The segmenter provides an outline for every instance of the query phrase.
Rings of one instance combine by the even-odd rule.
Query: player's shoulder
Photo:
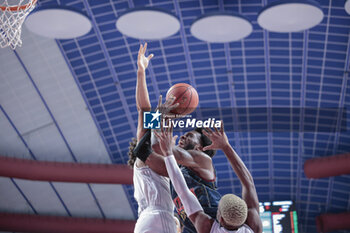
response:
[[[192,156],[193,157],[195,158],[196,157],[202,158],[208,160],[212,161],[210,160],[212,160],[210,156],[204,152],[200,150],[188,150],[188,151]]]
[[[196,166],[208,169],[211,169],[212,165],[212,158],[208,155],[202,151],[198,150],[191,150],[187,151],[189,152]]]

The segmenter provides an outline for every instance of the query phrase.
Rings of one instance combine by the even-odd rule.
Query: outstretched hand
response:
[[[216,127],[214,127],[215,131],[209,128],[204,128],[206,129],[202,131],[212,142],[212,144],[203,148],[204,151],[209,150],[223,149],[225,146],[229,145],[229,142],[226,134],[224,131],[224,125],[222,120],[221,123],[221,127],[219,131]]]
[[[176,134],[173,138],[173,127],[165,128],[164,130],[163,126],[160,132],[154,131],[154,133],[157,138],[158,139],[160,148],[162,152],[162,155],[166,157],[166,156],[174,154],[172,152],[172,148],[175,146],[176,140],[178,136]]]
[[[145,54],[147,47],[147,42],[146,44],[145,42],[144,47],[141,43],[140,48],[138,54],[138,58],[137,63],[139,71],[140,70],[145,71],[149,64],[149,62],[153,57],[155,55],[151,54],[147,57],[146,59]]]
[[[166,118],[166,115],[174,109],[179,106],[179,103],[174,104],[176,97],[171,97],[166,100],[164,104],[162,104],[162,95],[159,96],[159,97],[157,109],[158,109],[160,113],[162,113]],[[169,118],[168,116],[167,118]]]

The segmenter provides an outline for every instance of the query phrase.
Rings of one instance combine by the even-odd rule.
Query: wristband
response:
[[[146,162],[147,159],[152,152],[153,152],[151,146],[151,130],[149,129],[148,128],[145,134],[138,143],[136,147],[134,148],[133,152],[135,156],[144,162]]]

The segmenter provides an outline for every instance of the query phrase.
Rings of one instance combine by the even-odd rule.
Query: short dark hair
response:
[[[193,130],[201,134],[200,139],[201,144],[203,148],[206,146],[208,146],[212,144],[212,141],[204,134],[203,133],[203,128],[196,128]],[[211,157],[212,157],[216,154],[216,150],[205,150],[207,151],[202,151],[205,153]]]

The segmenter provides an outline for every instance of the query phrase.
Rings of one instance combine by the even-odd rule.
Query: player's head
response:
[[[129,145],[130,143],[128,155],[129,157],[128,164],[132,169],[133,167],[133,166],[136,160],[136,156],[133,152],[135,147],[136,147],[137,143],[137,139],[136,138],[132,138],[130,142],[129,141]]]
[[[224,227],[229,230],[233,230],[237,229],[241,226],[243,225],[246,220],[248,213],[248,209],[246,204],[244,200],[243,200],[239,197],[233,194],[226,194],[220,200],[217,212],[217,220],[219,221],[220,225]]]
[[[196,149],[203,150],[204,147],[209,145],[212,143],[210,139],[205,135],[203,133],[203,129],[201,128],[195,128],[197,129],[188,132],[180,137],[180,139],[178,143],[178,146],[186,150],[191,150]],[[215,155],[216,151],[214,150],[209,150],[205,151],[202,151],[212,157]]]

